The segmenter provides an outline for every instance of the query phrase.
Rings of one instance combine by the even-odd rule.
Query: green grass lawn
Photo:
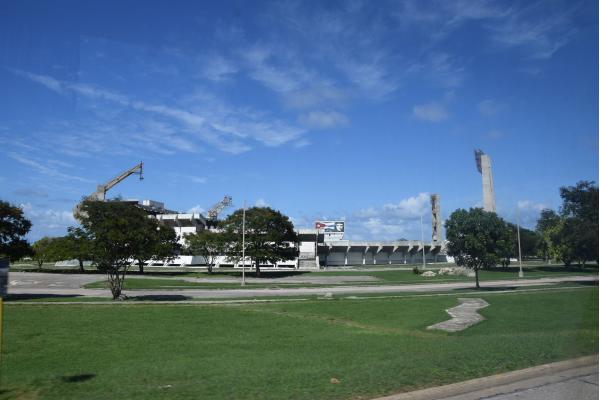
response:
[[[349,300],[313,300],[297,302],[238,305],[164,305],[119,306],[83,305],[6,305],[1,377],[3,390],[0,394],[1,399],[201,399],[333,399],[366,398],[458,381],[594,353],[598,347],[598,288],[592,287],[578,290],[476,294],[491,304],[481,311],[487,320],[463,332],[452,334],[426,330],[425,326],[448,319],[444,309],[455,306],[459,296]],[[331,378],[339,379],[338,385],[330,383]]]

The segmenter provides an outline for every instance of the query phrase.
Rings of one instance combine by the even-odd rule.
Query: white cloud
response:
[[[392,215],[402,218],[417,218],[426,212],[430,199],[429,193],[421,193],[415,196],[404,199],[397,203],[393,204],[385,204],[383,207],[384,210]]]
[[[342,126],[348,124],[348,118],[344,114],[334,111],[312,111],[306,114],[305,114],[300,117],[300,122],[305,125],[316,128],[332,128],[338,126]]]
[[[549,59],[558,50],[569,42],[576,31],[570,20],[570,15],[573,9],[550,14],[542,1],[531,6],[512,13],[500,23],[490,27],[492,34],[492,39],[501,46],[508,47],[520,47],[526,49],[530,57],[536,59]],[[538,17],[543,12],[543,18]]]
[[[460,64],[456,58],[444,52],[438,52],[430,55],[427,66],[429,78],[431,80],[439,83],[443,88],[452,89],[461,86],[464,79],[465,72],[464,67]]]
[[[540,215],[540,212],[544,209],[552,208],[546,204],[533,201],[529,200],[519,200],[517,203],[518,213],[519,213],[518,217],[521,226],[532,229],[534,228]],[[512,219],[515,223],[518,216],[514,216]]]
[[[255,201],[255,206],[258,207],[269,207],[269,204],[262,198],[260,198]]]
[[[538,203],[528,200],[519,200],[517,203],[519,210],[531,210],[539,212],[544,209],[548,208],[547,204],[542,203]]]
[[[196,205],[196,206],[190,208],[185,212],[192,214],[203,214],[203,216],[206,212],[206,210],[202,207],[200,205]]]
[[[199,152],[201,148],[191,140],[199,139],[225,152],[239,154],[253,149],[248,140],[255,140],[267,146],[275,147],[298,140],[306,130],[248,108],[235,108],[209,96],[199,97],[194,100],[203,100],[203,104],[195,105],[200,111],[144,102],[130,99],[122,95],[88,85],[65,82],[20,71],[16,73],[60,93],[73,92],[91,99],[104,100],[139,111],[149,113],[163,120],[150,122],[155,129],[147,129],[141,132],[138,126],[134,126],[132,138],[145,143],[146,147],[158,153],[171,154],[175,151]],[[96,149],[99,153],[103,150],[102,146],[90,142],[98,141],[98,132],[88,138],[91,145],[86,152]],[[110,132],[109,136],[116,136],[116,143],[123,143],[124,133]],[[74,138],[67,136],[62,138],[68,143],[78,142],[82,135],[77,133]],[[101,126],[99,130],[111,130],[109,126]],[[182,137],[180,132],[185,132],[187,137]],[[78,150],[72,150],[73,155]],[[171,124],[166,123],[169,119]]]
[[[325,105],[330,106],[333,104],[340,105],[345,104],[352,94],[351,90],[341,88],[333,84],[322,82],[319,84],[286,93],[285,100],[287,105],[293,108],[308,108]]]
[[[478,110],[481,115],[486,116],[494,116],[500,112],[504,109],[504,105],[497,102],[497,101],[490,99],[486,99],[479,102],[478,106]]]
[[[308,70],[297,60],[291,57],[282,56],[281,52],[277,52],[263,45],[256,45],[243,52],[243,57],[247,63],[250,69],[249,75],[253,79],[261,83],[273,91],[281,93],[290,92],[307,86],[314,79],[314,74]],[[276,53],[278,55],[277,59],[278,63],[274,63]]]
[[[57,210],[33,205],[30,203],[26,203],[20,205],[25,215],[32,223],[32,229],[28,236],[32,240],[36,240],[44,236],[63,236],[67,234],[67,228],[76,224],[77,222],[74,217],[71,210]]]
[[[422,120],[430,122],[439,122],[443,121],[447,119],[449,115],[445,108],[442,104],[435,102],[425,104],[413,106],[413,113],[415,117]]]
[[[429,208],[430,196],[426,193],[421,193],[417,195],[403,199],[396,203],[389,203],[379,207],[371,207],[354,212],[347,220],[347,226],[346,231],[349,236],[353,238],[357,237],[384,240],[396,240],[402,238],[416,240],[420,240],[420,216],[424,217],[424,226],[429,232],[430,220],[430,215]]]
[[[493,140],[497,140],[501,139],[506,136],[504,132],[499,130],[495,130],[495,129],[487,132],[487,133],[485,136],[489,139]]]
[[[232,62],[219,55],[213,55],[205,62],[202,68],[201,76],[209,80],[217,82],[226,81],[231,79],[238,71],[237,66]]]
[[[71,180],[88,183],[93,181],[88,179],[81,177],[64,173],[60,171],[54,166],[48,165],[48,161],[44,162],[30,157],[26,157],[17,153],[9,152],[8,156],[22,164],[26,165],[41,174],[55,178],[65,180]]]

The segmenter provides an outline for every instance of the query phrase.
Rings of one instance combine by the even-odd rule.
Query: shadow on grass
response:
[[[74,375],[62,376],[61,379],[64,382],[70,383],[83,382],[92,379],[97,375],[93,374],[85,373],[87,374],[80,374]]]
[[[525,273],[530,272],[559,273],[598,273],[598,265],[591,264],[593,265],[586,265],[584,268],[578,265],[564,266],[552,266],[548,265],[531,267],[532,266],[524,266],[523,269]],[[515,273],[515,274],[519,272],[519,266],[511,266],[507,267],[496,267],[483,270],[490,273],[497,273],[506,272]]]
[[[505,286],[497,287],[483,286],[479,288],[474,287],[470,288],[463,288],[453,290],[456,292],[486,292],[503,291],[516,290],[519,288],[515,286]]]
[[[19,301],[26,300],[43,299],[54,298],[58,299],[65,298],[72,298],[83,297],[75,294],[67,294],[63,295],[59,294],[8,294],[5,300],[8,301]]]
[[[192,297],[188,296],[180,295],[143,295],[141,296],[133,296],[128,298],[129,301],[177,301],[192,300]]]
[[[565,281],[562,283],[572,285],[576,285],[590,287],[596,287],[600,284],[599,283],[598,281]]]

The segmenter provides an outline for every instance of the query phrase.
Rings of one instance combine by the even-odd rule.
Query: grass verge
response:
[[[0,398],[81,399],[187,399],[192,398],[235,399],[332,399],[365,398],[449,383],[598,352],[598,288],[591,287],[586,289],[497,295],[480,294],[491,305],[480,311],[488,320],[464,331],[454,334],[425,330],[426,326],[449,318],[444,310],[457,304],[459,295],[436,297],[363,299],[238,305],[147,305],[142,307],[7,305],[2,373],[3,389]]]

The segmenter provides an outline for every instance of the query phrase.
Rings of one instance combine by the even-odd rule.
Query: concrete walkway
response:
[[[449,320],[438,323],[427,327],[429,329],[443,330],[449,332],[456,332],[461,331],[486,319],[476,311],[489,305],[484,299],[476,298],[458,298],[460,303],[458,306],[451,308],[445,311],[453,318]]]
[[[597,400],[599,395],[598,384],[598,355],[594,355],[571,360],[553,363],[453,384],[379,398],[374,400],[517,400]]]
[[[187,298],[233,298],[256,297],[289,296],[334,295],[370,294],[385,293],[398,293],[446,291],[469,288],[474,288],[474,282],[455,282],[451,283],[437,283],[415,284],[347,286],[339,285],[330,287],[308,288],[239,289],[181,289],[163,290],[125,290],[124,293],[129,296],[167,297],[176,297],[180,300]],[[45,285],[41,283],[34,285],[10,285],[13,274],[9,274],[8,294],[27,295],[39,297],[76,297],[80,296],[95,297],[110,297],[110,291],[106,289],[85,289],[76,287],[74,282],[60,286]],[[481,282],[482,292],[487,288],[499,288],[528,287],[558,284],[564,282],[598,282],[598,276],[563,276],[555,278],[525,279],[487,281]],[[95,278],[91,281],[99,280],[99,275],[90,276],[86,275],[79,275],[84,279]],[[57,275],[55,274],[38,274],[42,275]],[[57,279],[51,277],[47,279]]]

